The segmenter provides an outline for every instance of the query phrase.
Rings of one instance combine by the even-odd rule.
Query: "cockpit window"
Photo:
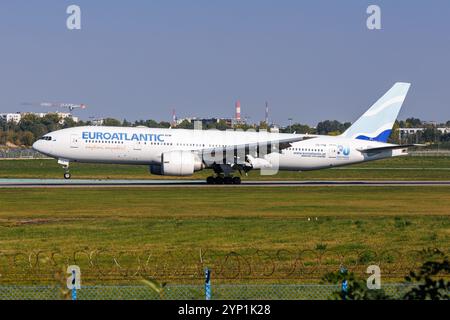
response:
[[[41,137],[39,140],[51,141],[52,139],[52,137],[48,136],[43,136],[45,137]]]

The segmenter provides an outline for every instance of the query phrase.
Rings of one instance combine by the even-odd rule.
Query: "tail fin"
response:
[[[403,104],[411,84],[409,83],[397,83],[381,98],[363,115],[350,127],[342,134],[342,137],[383,142],[387,142],[392,130],[392,128]]]

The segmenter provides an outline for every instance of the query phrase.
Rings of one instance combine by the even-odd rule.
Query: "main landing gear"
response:
[[[212,168],[215,174],[214,176],[211,176],[206,179],[207,184],[212,185],[234,185],[232,184],[237,185],[241,184],[241,178],[239,177],[233,177],[233,174],[236,170],[229,165],[219,164],[213,164]]]
[[[64,175],[64,179],[68,180],[71,179],[71,175],[69,171],[69,168],[70,162],[66,160],[60,159],[58,160],[58,164],[62,165],[62,166],[65,171]]]
[[[240,177],[224,176],[218,175],[216,176],[211,176],[206,179],[207,184],[214,185],[212,184],[219,185],[224,185],[222,184],[229,185],[233,185],[231,184],[237,185],[241,184],[241,179]]]

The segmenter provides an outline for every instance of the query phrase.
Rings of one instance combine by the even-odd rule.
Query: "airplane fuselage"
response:
[[[303,135],[264,132],[201,130],[113,127],[78,127],[61,130],[49,134],[35,143],[34,148],[42,153],[54,158],[72,162],[118,164],[161,165],[162,154],[174,151],[185,151],[200,152],[206,149],[219,149],[231,146],[255,143],[262,141],[273,141],[284,138],[294,138]],[[404,150],[387,150],[370,154],[359,150],[385,146],[390,144],[373,141],[352,139],[330,136],[317,136],[317,137],[293,143],[287,148],[277,153],[277,166],[279,170],[302,171],[335,167],[408,154]],[[265,157],[271,159],[271,153]]]

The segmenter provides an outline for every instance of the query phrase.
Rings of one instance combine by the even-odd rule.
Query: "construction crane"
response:
[[[36,106],[50,108],[66,108],[70,110],[70,112],[74,111],[76,109],[85,109],[88,107],[84,104],[62,103],[43,102],[41,102],[43,103],[24,103],[21,105],[32,106]]]

